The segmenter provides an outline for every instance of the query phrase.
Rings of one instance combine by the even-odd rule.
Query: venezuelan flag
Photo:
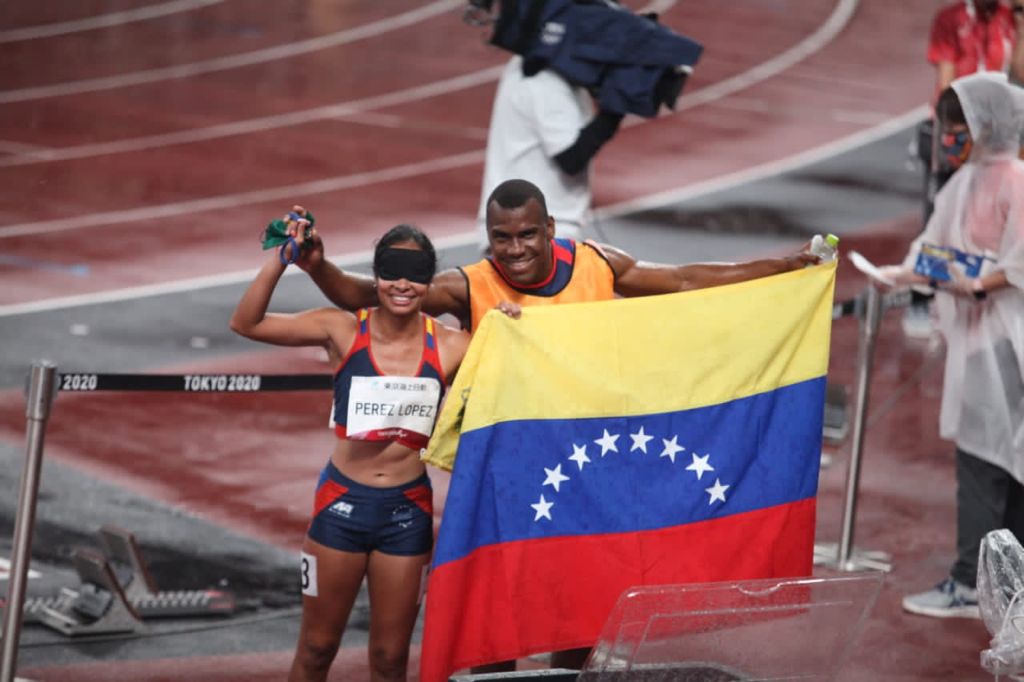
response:
[[[593,645],[617,597],[631,586],[809,575],[812,566],[815,508],[835,271],[834,263],[733,285],[664,296],[526,309],[520,321],[489,313],[474,337],[424,458],[433,464],[454,467],[429,583],[421,667],[423,682],[440,682],[456,669],[548,651]]]

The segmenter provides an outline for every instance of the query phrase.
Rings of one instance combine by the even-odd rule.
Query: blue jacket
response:
[[[694,67],[702,53],[702,45],[659,24],[651,17],[636,15],[618,5],[597,0],[502,0],[500,14],[491,43],[522,55],[527,76],[546,67],[560,74],[571,83],[588,88],[595,95],[601,109],[618,114],[631,113],[646,117],[655,117],[661,105],[673,107],[686,77],[677,67]]]

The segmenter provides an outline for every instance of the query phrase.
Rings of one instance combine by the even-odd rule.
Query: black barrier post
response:
[[[15,674],[20,633],[21,619],[24,602],[41,467],[45,429],[56,387],[56,366],[46,360],[33,364],[29,378],[26,409],[26,460],[20,483],[19,501],[15,523],[11,562],[11,568],[4,621],[2,667],[0,671],[0,682],[12,682]]]

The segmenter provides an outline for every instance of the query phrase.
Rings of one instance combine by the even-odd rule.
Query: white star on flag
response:
[[[685,447],[678,445],[677,441],[678,437],[674,435],[672,439],[670,440],[663,439],[664,449],[660,456],[663,457],[669,457],[673,464],[675,461],[675,455],[679,452],[685,450]]]
[[[701,480],[703,473],[710,471],[714,471],[714,467],[709,464],[708,460],[711,455],[707,454],[700,458],[696,453],[692,453],[692,463],[686,467],[686,470],[694,471],[699,481]]]
[[[718,478],[716,478],[715,485],[704,490],[710,495],[709,505],[713,504],[717,499],[724,503],[726,501],[724,492],[732,486],[722,484]]]
[[[629,452],[639,449],[646,454],[647,450],[647,442],[653,439],[653,436],[646,435],[643,426],[641,426],[638,433],[632,434],[628,434],[633,441]]]
[[[586,454],[586,445],[578,446],[573,443],[573,454],[568,459],[577,463],[579,471],[582,471],[584,464],[592,462]]]
[[[546,501],[542,493],[538,503],[529,505],[536,511],[534,522],[538,522],[541,518],[546,518],[549,520],[553,520],[551,515],[550,510],[554,503]]]
[[[552,485],[557,493],[559,492],[560,484],[561,482],[569,480],[569,478],[561,473],[561,464],[559,464],[553,469],[544,468],[546,475],[546,479],[542,485]]]
[[[620,434],[610,435],[606,429],[604,429],[602,438],[594,440],[595,443],[601,446],[601,456],[604,457],[608,451],[618,452],[616,442]]]

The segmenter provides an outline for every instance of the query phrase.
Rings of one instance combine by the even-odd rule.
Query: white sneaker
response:
[[[902,608],[911,613],[941,618],[954,617],[980,618],[976,589],[968,587],[950,577],[928,591],[904,597],[902,601]]]
[[[930,315],[927,305],[912,305],[905,309],[901,323],[903,332],[907,338],[924,339],[930,338],[935,330]]]

